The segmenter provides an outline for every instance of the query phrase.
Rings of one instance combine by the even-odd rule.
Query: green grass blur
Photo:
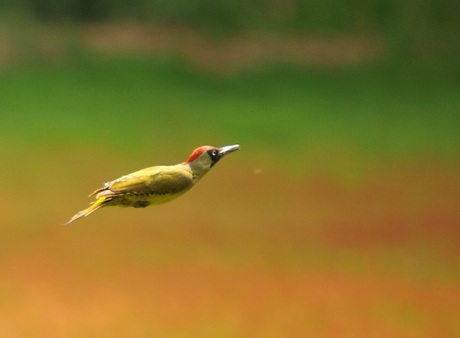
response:
[[[254,152],[258,149],[269,150],[279,154],[292,165],[300,163],[292,154],[300,155],[303,163],[309,159],[301,155],[341,145],[366,156],[431,152],[449,155],[458,151],[460,117],[458,113],[460,82],[458,72],[447,70],[441,75],[434,70],[400,65],[386,65],[344,70],[304,70],[285,65],[277,65],[230,75],[219,75],[194,71],[179,61],[141,58],[103,60],[87,57],[64,66],[32,67],[15,72],[7,72],[0,77],[1,103],[0,126],[2,138],[14,140],[15,144],[36,145],[59,141],[64,143],[81,142],[96,145],[103,142],[129,152],[143,150],[173,141],[192,146],[215,139],[219,142],[241,142]]]

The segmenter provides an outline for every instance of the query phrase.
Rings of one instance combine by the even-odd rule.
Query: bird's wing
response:
[[[183,171],[159,171],[154,173],[143,175],[139,172],[124,176],[109,183],[106,188],[107,190],[101,192],[100,194],[106,196],[113,196],[126,194],[143,195],[160,195],[177,193],[190,187],[193,183],[192,176],[189,172]]]

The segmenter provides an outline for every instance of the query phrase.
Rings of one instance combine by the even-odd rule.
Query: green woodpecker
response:
[[[86,209],[79,212],[72,217],[66,224],[69,224],[103,207],[110,206],[118,206],[142,208],[152,205],[161,204],[172,200],[180,196],[191,188],[224,156],[239,149],[239,145],[229,145],[221,148],[217,148],[210,146],[202,146],[194,150],[185,162],[179,164],[167,166],[156,166],[143,169],[121,177],[115,180],[105,183],[104,186],[93,192],[89,197],[95,196],[96,200]]]

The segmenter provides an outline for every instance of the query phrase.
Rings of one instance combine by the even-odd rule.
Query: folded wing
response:
[[[160,170],[155,172],[151,172],[147,169],[121,177],[113,181],[109,182],[102,188],[97,191],[97,198],[104,197],[113,197],[123,195],[135,195],[144,196],[155,195],[176,194],[188,190],[193,184],[192,176],[191,173],[184,170]]]

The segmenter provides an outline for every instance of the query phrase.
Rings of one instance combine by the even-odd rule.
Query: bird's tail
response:
[[[71,218],[65,225],[67,225],[83,217],[85,217],[102,207],[105,206],[110,199],[108,199],[105,197],[101,197],[92,203],[89,207],[85,209],[80,211]]]

